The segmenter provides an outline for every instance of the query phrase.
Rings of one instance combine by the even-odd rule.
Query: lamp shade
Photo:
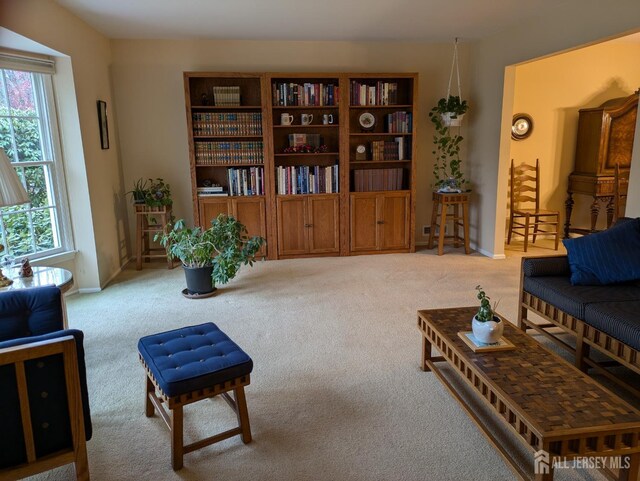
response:
[[[9,206],[26,203],[30,201],[29,197],[20,180],[14,168],[11,164],[6,154],[3,149],[0,149],[0,207]]]

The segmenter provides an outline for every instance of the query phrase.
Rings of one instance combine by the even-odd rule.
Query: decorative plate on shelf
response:
[[[368,131],[372,130],[375,126],[376,120],[375,116],[369,112],[363,112],[358,119],[359,124],[363,131]]]
[[[511,132],[511,137],[515,140],[522,140],[526,138],[531,135],[533,127],[533,120],[528,114],[520,113],[513,116]]]

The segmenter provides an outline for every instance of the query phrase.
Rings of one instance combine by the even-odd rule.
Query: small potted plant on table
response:
[[[480,301],[480,307],[477,313],[473,318],[472,325],[473,336],[480,342],[488,344],[493,344],[498,342],[502,336],[504,329],[504,325],[501,319],[494,312],[496,305],[493,309],[490,304],[490,299],[486,294],[480,285],[475,287],[478,292],[477,297]]]
[[[213,294],[216,289],[215,284],[225,284],[234,278],[242,265],[253,265],[257,253],[266,241],[260,236],[248,237],[246,227],[232,216],[221,214],[213,220],[210,228],[204,229],[197,227],[191,229],[186,227],[182,219],[177,221],[171,230],[156,236],[167,250],[167,254],[173,258],[178,258],[182,262],[187,284],[187,288],[183,291],[183,295],[190,298],[207,297]]]
[[[147,192],[147,181],[141,178],[135,182],[132,190],[126,193],[131,194],[132,198],[134,204],[144,204]]]

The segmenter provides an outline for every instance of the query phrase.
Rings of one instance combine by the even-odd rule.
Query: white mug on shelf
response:
[[[301,124],[304,125],[309,125],[312,123],[313,119],[313,114],[304,114],[304,112],[301,116]]]
[[[332,114],[324,114],[323,117],[323,124],[327,125],[328,124],[333,124],[334,120],[334,119]]]
[[[281,125],[290,125],[292,124],[294,119],[293,115],[291,115],[287,113],[282,113],[281,116],[281,122],[280,120]]]

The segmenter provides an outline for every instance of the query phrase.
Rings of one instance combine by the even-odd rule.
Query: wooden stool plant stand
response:
[[[169,226],[171,219],[171,206],[148,206],[144,204],[134,204],[136,219],[136,270],[141,270],[143,261],[148,262],[154,258],[162,258],[167,260],[168,269],[174,268],[174,262],[167,254],[165,248],[157,247],[149,247],[154,235],[160,232],[164,232]]]
[[[183,468],[183,455],[237,435],[247,444],[252,440],[244,387],[250,384],[250,372],[253,366],[251,358],[245,353],[212,322],[144,337],[139,342],[139,356],[146,373],[145,413],[147,417],[153,416],[156,410],[171,432],[171,463],[174,471]],[[238,423],[237,427],[184,446],[183,425],[183,409],[185,405],[220,395],[236,413]],[[233,399],[229,394],[230,390],[234,392]],[[165,403],[171,414],[163,407]],[[185,374],[176,374],[182,369]]]
[[[459,247],[462,240],[464,242],[465,254],[470,254],[469,237],[469,193],[449,193],[433,192],[433,206],[430,231],[428,245],[428,249],[434,249],[435,228],[439,227],[438,246],[438,255],[443,255],[444,245],[445,239],[453,239],[454,247]],[[453,234],[446,237],[445,232],[448,220],[453,221]],[[452,217],[448,217],[449,206],[453,209]],[[459,229],[461,226],[463,230],[463,238],[459,234]]]

